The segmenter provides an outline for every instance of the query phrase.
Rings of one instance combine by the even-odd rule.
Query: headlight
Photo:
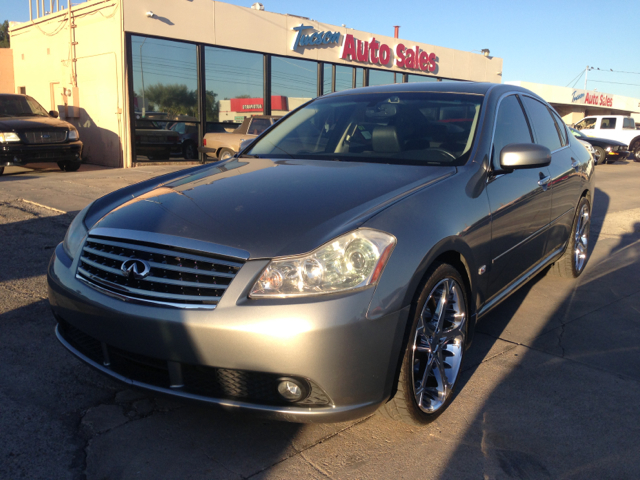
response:
[[[92,203],[91,203],[78,213],[70,225],[63,240],[63,247],[67,254],[73,259],[87,234],[87,230],[84,224],[84,219]]]
[[[607,146],[609,147],[606,147],[606,151],[610,152],[612,151],[612,147],[611,146]]]
[[[0,143],[16,142],[20,142],[20,138],[19,137],[16,133],[12,132],[0,132]]]
[[[68,139],[71,141],[75,141],[79,139],[79,134],[77,130],[75,129],[71,129],[68,133]]]
[[[280,258],[272,260],[253,287],[249,296],[253,298],[273,297],[306,296],[340,292],[356,289],[377,283],[396,243],[395,237],[386,233],[369,229],[360,229],[337,238],[308,254],[296,257]]]

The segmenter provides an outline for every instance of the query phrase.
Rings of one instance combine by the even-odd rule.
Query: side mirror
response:
[[[549,149],[541,145],[529,143],[523,144],[510,144],[504,147],[500,154],[500,165],[503,170],[507,170],[533,168],[541,168],[549,165],[551,160],[551,153]]]
[[[57,111],[53,110],[51,110],[50,112],[49,110],[49,115],[54,118],[58,118],[59,117],[59,113]]]

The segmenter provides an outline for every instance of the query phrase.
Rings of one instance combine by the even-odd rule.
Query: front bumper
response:
[[[315,299],[248,300],[247,292],[268,262],[263,260],[246,261],[214,310],[193,310],[131,303],[102,293],[76,278],[77,260],[71,260],[59,244],[50,263],[48,271],[49,297],[53,311],[59,323],[56,332],[63,345],[81,359],[111,377],[148,390],[216,405],[233,410],[242,409],[280,420],[300,422],[336,422],[362,417],[374,412],[390,395],[395,376],[409,307],[374,320],[365,317],[374,290],[370,289],[346,295],[325,296]],[[306,380],[312,391],[306,403],[292,404],[280,399],[276,392],[276,382],[284,377]],[[257,384],[262,388],[259,395],[250,394]]]
[[[0,166],[21,166],[28,163],[39,162],[55,162],[66,161],[79,162],[81,159],[83,144],[81,141],[58,144],[39,144],[35,145],[15,144],[4,144],[0,145]]]
[[[623,160],[626,159],[629,154],[629,151],[625,150],[621,150],[617,151],[605,151],[606,153],[606,160],[609,161]]]

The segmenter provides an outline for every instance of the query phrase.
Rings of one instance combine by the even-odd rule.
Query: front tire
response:
[[[590,217],[591,207],[588,198],[583,197],[580,201],[576,210],[573,226],[566,250],[562,257],[552,265],[551,272],[559,276],[570,278],[577,278],[583,272],[587,262],[588,252],[588,244],[590,229]]]
[[[630,147],[630,149],[634,158],[632,159],[636,162],[640,162],[640,140],[636,140]]]
[[[404,355],[395,396],[379,410],[386,417],[413,425],[421,425],[432,422],[447,408],[453,397],[453,392],[459,377],[466,344],[468,319],[468,301],[463,279],[457,269],[447,264],[439,264],[432,268],[427,280],[415,305],[411,329]]]
[[[605,164],[607,163],[606,158],[606,153],[604,149],[600,147],[596,146],[594,146],[595,154],[595,163],[596,165]]]
[[[73,172],[77,171],[80,167],[81,165],[81,161],[74,162],[70,162],[66,161],[64,162],[58,162],[58,167],[59,165],[60,170],[67,172]]]

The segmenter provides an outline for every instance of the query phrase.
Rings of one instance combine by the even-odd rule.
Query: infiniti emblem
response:
[[[121,265],[121,270],[128,278],[133,279],[139,280],[147,276],[150,272],[150,266],[148,262],[144,260],[138,259],[128,259]]]
[[[42,138],[46,138],[46,139],[50,138],[50,135],[48,134],[42,134]]]

